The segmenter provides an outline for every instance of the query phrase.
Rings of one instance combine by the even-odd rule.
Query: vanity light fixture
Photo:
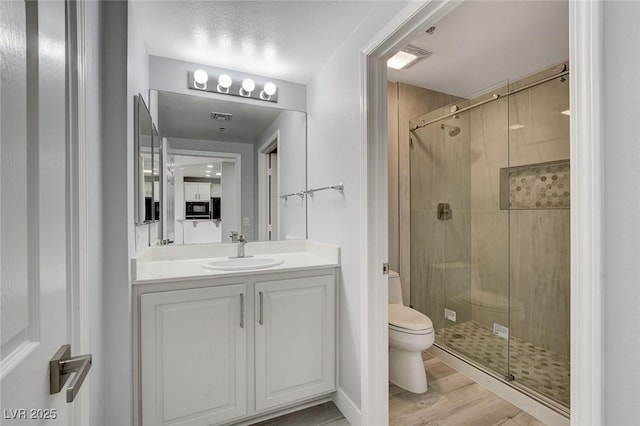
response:
[[[210,164],[206,166],[208,167],[206,168],[213,168],[214,166]]]
[[[221,74],[218,78],[217,91],[221,93],[228,94],[230,88],[232,84],[232,80],[230,76],[227,74]]]
[[[248,78],[243,80],[242,85],[242,86],[239,92],[241,96],[248,97],[250,97],[255,88],[255,83],[252,79]]]
[[[221,176],[221,172],[216,172],[215,176],[216,175],[217,176]]]
[[[264,79],[243,78],[242,76],[224,73],[212,75],[201,69],[193,71],[187,71],[187,89],[209,92],[218,95],[226,95],[235,96],[257,100],[278,103],[278,89],[275,83]],[[211,113],[219,115],[212,118],[224,121],[229,121],[231,114]],[[216,82],[208,84],[209,80]],[[224,117],[226,114],[228,118]]]
[[[201,70],[197,70],[193,73],[193,77],[194,85],[195,87],[202,90],[206,90],[207,89],[208,75],[205,71],[200,69]]]
[[[264,100],[270,100],[272,96],[276,93],[277,89],[277,88],[275,84],[271,82],[267,82],[264,86],[263,90],[260,93],[260,98]]]

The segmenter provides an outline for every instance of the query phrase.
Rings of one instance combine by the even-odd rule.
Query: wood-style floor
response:
[[[536,419],[460,373],[438,359],[427,353],[423,353],[427,374],[428,390],[425,394],[415,395],[394,385],[389,387],[390,401],[390,426],[398,426],[431,425],[446,426],[526,426],[537,426],[545,425]]]
[[[428,382],[428,392],[420,395],[413,394],[394,385],[389,386],[390,408],[390,426],[415,426],[419,425],[450,426],[541,426],[545,425],[528,414],[484,388],[431,355],[423,352]],[[333,403],[329,402],[321,405],[264,422],[258,425],[287,426],[349,426],[348,422],[337,409]]]

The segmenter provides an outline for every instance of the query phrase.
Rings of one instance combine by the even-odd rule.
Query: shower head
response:
[[[457,136],[460,132],[461,131],[460,127],[453,127],[446,125],[443,122],[441,125],[441,129],[445,130],[444,129],[446,128],[449,129],[449,136],[453,137]]]

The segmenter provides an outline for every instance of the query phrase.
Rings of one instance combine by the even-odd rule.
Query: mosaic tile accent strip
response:
[[[506,374],[507,348],[509,355],[509,372],[514,375],[516,381],[568,407],[570,403],[570,362],[568,357],[564,356],[534,345],[523,340],[513,337],[508,341],[495,335],[490,328],[475,321],[468,321],[445,328],[437,329],[436,334],[436,342],[443,343],[449,348],[464,355],[485,366],[502,374]]]
[[[570,209],[570,160],[563,160],[555,162],[534,164],[501,169],[500,177],[501,199],[501,209]]]

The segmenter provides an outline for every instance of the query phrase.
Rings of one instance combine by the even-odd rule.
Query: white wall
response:
[[[296,193],[306,188],[306,114],[296,111],[284,110],[263,133],[260,137],[257,144],[258,148],[268,140],[279,129],[278,170],[278,185],[280,194]],[[306,239],[306,198],[292,197],[287,200],[279,199],[279,216],[280,226],[277,239]]]
[[[105,325],[105,369],[108,373],[105,378],[105,425],[130,425],[132,418],[132,392],[130,384],[132,380],[131,358],[130,293],[130,272],[129,268],[130,238],[133,226],[132,204],[129,199],[132,171],[131,158],[128,141],[127,126],[129,103],[134,104],[127,96],[127,4],[123,2],[103,2],[102,28],[104,35],[102,55],[103,70],[102,81],[102,107],[103,115],[102,138],[102,171],[104,256],[103,270]]]
[[[186,150],[205,151],[227,153],[239,153],[241,156],[241,211],[242,217],[249,217],[249,226],[243,226],[238,230],[244,235],[247,240],[255,240],[257,237],[257,218],[255,198],[256,191],[255,172],[255,146],[251,143],[244,143],[204,140],[177,138],[167,138],[174,150]],[[223,243],[229,235],[222,235]]]
[[[254,74],[249,74],[187,62],[155,56],[150,56],[150,88],[195,96],[202,96],[216,99],[229,100],[230,96],[188,89],[187,82],[187,72],[202,69],[215,76],[224,73],[228,73],[233,77],[238,76],[239,79],[252,78],[258,83],[262,81],[272,81],[278,86],[278,103],[271,103],[252,99],[237,97],[232,97],[234,102],[249,103],[262,106],[302,111],[306,111],[306,89],[305,85],[282,80],[270,79]]]
[[[105,385],[105,424],[126,426],[132,424],[132,327],[130,259],[136,251],[133,206],[133,97],[140,92],[148,102],[148,56],[129,2],[102,2],[102,27],[104,36],[101,59],[103,64],[102,88],[102,107],[103,115],[102,138],[103,201],[102,208],[104,244],[104,265],[103,269],[105,326]]]
[[[308,203],[309,239],[339,245],[341,249],[341,264],[339,296],[339,388],[353,403],[358,411],[361,405],[361,296],[361,287],[368,284],[361,281],[361,219],[365,213],[360,207],[361,147],[362,143],[361,124],[361,111],[360,50],[387,21],[404,6],[406,2],[375,2],[369,15],[327,62],[308,85],[307,95],[308,127],[308,187],[332,185],[342,181],[345,186],[344,195],[331,190],[319,193]]]
[[[85,42],[86,136],[86,164],[88,172],[86,184],[87,226],[88,235],[87,256],[88,309],[91,334],[89,336],[89,351],[94,354],[90,376],[85,386],[89,385],[90,417],[90,424],[96,426],[105,426],[105,359],[103,355],[105,350],[104,293],[103,270],[103,253],[104,235],[102,231],[103,217],[102,141],[101,129],[103,111],[101,107],[102,94],[101,87],[103,72],[103,65],[100,54],[104,35],[100,19],[101,3],[88,1],[85,5]]]
[[[640,393],[640,298],[640,247],[638,243],[640,239],[640,145],[639,141],[640,103],[640,56],[637,51],[640,44],[640,32],[637,24],[640,19],[640,3],[630,2],[604,1],[604,58],[603,62],[604,82],[604,128],[604,186],[603,190],[604,244],[604,367],[605,425],[626,425],[637,424],[640,417],[640,405],[637,400]]]

